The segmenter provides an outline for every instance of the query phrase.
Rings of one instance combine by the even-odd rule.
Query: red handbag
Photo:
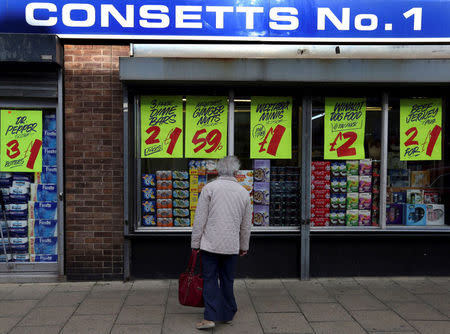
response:
[[[181,305],[196,307],[204,307],[203,292],[203,280],[201,272],[201,256],[199,250],[192,250],[187,270],[180,275],[179,280],[178,298]],[[198,263],[199,273],[195,273],[195,268],[198,257]]]

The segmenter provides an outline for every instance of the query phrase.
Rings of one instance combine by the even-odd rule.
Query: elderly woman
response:
[[[234,277],[238,255],[242,256],[248,253],[251,224],[252,209],[249,195],[245,188],[238,184],[234,176],[240,166],[239,160],[233,156],[228,156],[218,161],[217,167],[219,176],[216,180],[207,184],[203,189],[200,196],[195,214],[191,240],[191,248],[196,249],[201,249],[204,281],[203,293],[205,305],[204,320],[197,324],[198,329],[214,328],[216,320],[230,324],[237,310],[233,289]]]

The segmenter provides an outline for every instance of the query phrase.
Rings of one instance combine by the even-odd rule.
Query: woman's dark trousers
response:
[[[203,293],[205,304],[204,319],[212,321],[231,321],[236,313],[237,307],[233,291],[234,275],[237,263],[238,255],[227,255],[211,253],[202,251],[202,269],[204,284],[203,289]]]

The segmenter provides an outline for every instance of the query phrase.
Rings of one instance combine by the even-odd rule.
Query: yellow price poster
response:
[[[183,124],[183,113],[182,96],[141,96],[141,158],[183,158],[183,138],[182,134]]]
[[[325,98],[325,104],[324,127],[324,160],[337,160],[341,159],[348,160],[357,160],[365,158],[364,142],[365,132],[366,110],[366,102],[365,98]]]
[[[38,110],[1,110],[1,116],[0,159],[0,172],[42,172],[42,166],[42,111]]]
[[[400,102],[400,160],[406,161],[431,160],[442,160],[442,100],[437,98],[435,99],[402,99]]]
[[[221,158],[226,156],[227,152],[227,135],[228,113],[228,104],[227,97],[221,96],[188,96],[186,99],[186,125],[185,148],[185,157],[190,158]]]
[[[253,96],[251,98],[250,135],[250,159],[291,159],[292,155],[292,97],[269,97]]]

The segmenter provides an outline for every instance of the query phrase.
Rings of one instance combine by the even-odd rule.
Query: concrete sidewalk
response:
[[[0,333],[18,334],[23,333],[44,334],[61,333],[172,333],[176,334],[197,333],[308,333],[333,333],[348,334],[371,333],[409,334],[413,333],[436,334],[450,334],[450,277],[431,278],[427,277],[408,278],[363,278],[315,279],[305,282],[293,279],[253,280],[236,280],[235,289],[239,310],[232,325],[217,324],[215,330],[197,331],[194,326],[202,317],[202,309],[183,307],[177,303],[177,280],[148,280],[125,283],[119,282],[106,282],[11,284],[0,284]]]

